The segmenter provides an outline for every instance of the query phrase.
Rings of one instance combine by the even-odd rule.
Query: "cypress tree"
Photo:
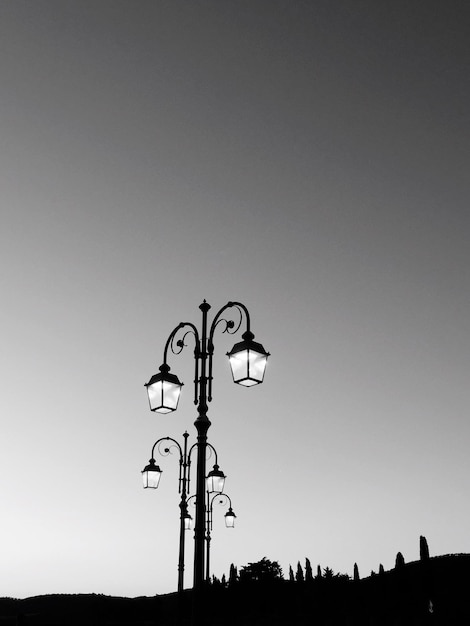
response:
[[[295,582],[295,580],[293,570],[291,565],[289,565],[289,581],[291,582]]]
[[[305,581],[310,582],[313,580],[313,574],[311,565],[310,561],[307,557],[306,559],[305,566]]]
[[[297,567],[296,575],[295,578],[297,582],[304,582],[304,575],[302,567],[299,560]]]
[[[322,572],[320,564],[317,567],[317,573],[316,577],[317,579],[321,579],[322,577]]]
[[[384,568],[382,564],[380,564],[379,567],[379,575],[383,575],[385,572],[384,573]]]
[[[420,536],[420,560],[429,560],[429,550],[426,538],[424,536]]]
[[[355,581],[359,581],[360,579],[359,572],[358,568],[357,563],[354,563],[354,567],[353,580]]]
[[[230,565],[229,576],[229,583],[228,581],[229,586],[232,586],[237,582],[238,578],[237,568],[235,567],[233,563]]]
[[[399,569],[405,566],[405,562],[404,558],[401,552],[398,552],[396,556],[395,567],[395,569]]]

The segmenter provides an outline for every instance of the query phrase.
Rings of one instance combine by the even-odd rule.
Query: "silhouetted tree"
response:
[[[271,561],[264,556],[260,561],[243,566],[240,571],[239,580],[246,582],[262,581],[265,582],[272,581],[278,579],[283,579],[282,569],[277,561]]]
[[[297,582],[304,582],[304,575],[302,567],[299,560],[297,567],[296,574],[296,576],[295,577]]]
[[[225,573],[222,576],[221,580],[221,584],[225,587],[227,586],[227,583]]]
[[[424,561],[429,559],[429,550],[426,538],[424,536],[420,536],[420,559]]]
[[[354,567],[353,578],[354,581],[359,581],[360,579],[359,572],[357,564],[358,563],[354,563]]]
[[[333,568],[326,567],[323,571],[323,577],[326,579],[330,579],[334,578],[334,571],[331,569]]]
[[[306,559],[305,566],[305,581],[310,583],[313,579],[313,573],[310,561],[307,557]]]
[[[395,567],[397,569],[399,569],[405,565],[405,561],[403,556],[401,552],[398,552],[396,556]]]
[[[383,575],[385,572],[384,573],[384,568],[382,564],[380,564],[379,567],[379,575]]]
[[[317,573],[316,577],[317,579],[321,579],[322,577],[322,572],[321,567],[319,564],[317,567]]]
[[[289,581],[291,582],[295,582],[295,580],[293,570],[291,565],[289,565]]]

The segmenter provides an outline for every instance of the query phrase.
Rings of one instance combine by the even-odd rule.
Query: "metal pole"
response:
[[[204,585],[205,537],[205,503],[206,481],[206,462],[207,432],[211,424],[207,416],[207,356],[207,314],[211,306],[205,300],[199,307],[202,312],[202,333],[199,354],[201,365],[199,381],[199,394],[198,417],[195,422],[197,433],[197,459],[195,533],[194,566],[194,587],[197,592]]]
[[[210,581],[210,544],[211,540],[212,518],[212,503],[210,500],[210,495],[207,491],[207,496],[206,509],[207,513],[206,520],[206,582],[209,583]]]
[[[180,515],[180,527],[179,550],[178,573],[178,593],[181,594],[184,588],[184,575],[185,541],[185,519],[187,511],[187,469],[188,465],[187,446],[187,440],[189,436],[187,432],[183,433],[184,440],[183,453],[180,461],[182,465],[182,473],[180,489],[181,487]]]

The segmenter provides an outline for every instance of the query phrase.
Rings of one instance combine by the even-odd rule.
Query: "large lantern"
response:
[[[213,468],[209,473],[207,477],[207,491],[210,493],[214,492],[221,493],[223,492],[225,480],[226,477],[217,464],[215,464]]]
[[[155,489],[158,487],[162,472],[159,466],[155,465],[155,460],[152,458],[142,472],[143,484],[143,488],[150,488]]]
[[[170,373],[170,367],[165,363],[159,367],[160,372],[154,375],[146,385],[149,401],[151,411],[165,414],[176,410],[178,403],[183,383],[180,382],[176,375]]]
[[[253,341],[254,337],[253,333],[247,331],[242,335],[243,341],[236,344],[228,354],[234,382],[246,386],[252,386],[263,382],[266,365],[269,354],[260,343]]]
[[[232,507],[229,507],[229,509],[225,515],[225,523],[227,528],[233,528],[235,524],[235,520],[236,516],[232,509]]]

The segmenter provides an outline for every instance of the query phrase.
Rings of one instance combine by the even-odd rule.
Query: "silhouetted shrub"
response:
[[[401,568],[405,565],[405,561],[403,556],[401,552],[398,552],[396,556],[395,567],[396,569],[400,569]]]

